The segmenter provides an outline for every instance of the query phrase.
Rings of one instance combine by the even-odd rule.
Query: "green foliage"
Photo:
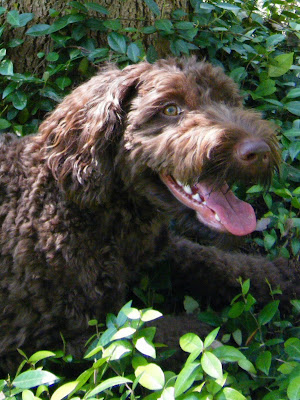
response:
[[[111,314],[107,316],[106,329],[99,333],[104,328],[95,320],[89,324],[96,327],[96,334],[89,340],[82,372],[74,379],[64,378],[48,371],[64,361],[76,368],[76,361],[60,352],[39,351],[28,358],[23,352],[24,359],[15,377],[0,380],[0,395],[14,399],[31,400],[91,399],[142,398],[153,400],[191,399],[202,400],[210,399],[225,400],[260,399],[265,400],[282,399],[299,400],[300,355],[300,331],[295,322],[299,315],[300,301],[294,301],[293,313],[288,320],[281,320],[279,310],[279,301],[272,301],[257,313],[254,308],[255,300],[250,293],[250,280],[241,283],[241,293],[233,299],[231,305],[218,316],[222,323],[222,335],[219,327],[211,331],[203,340],[194,333],[187,333],[180,338],[180,346],[185,355],[181,367],[177,364],[178,371],[164,369],[164,364],[167,358],[168,365],[174,365],[164,346],[155,342],[156,327],[144,324],[161,317],[161,313],[152,309],[140,310],[132,307],[131,302],[127,303],[116,316]],[[238,303],[243,304],[243,311],[237,315],[232,311]]]

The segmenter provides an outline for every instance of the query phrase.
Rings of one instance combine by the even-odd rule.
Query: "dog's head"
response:
[[[243,109],[240,95],[234,82],[223,73],[221,69],[204,62],[197,63],[194,58],[187,60],[162,60],[152,65],[144,62],[121,70],[114,68],[108,69],[75,90],[41,126],[41,132],[48,146],[47,156],[49,165],[60,184],[74,200],[84,205],[109,201],[112,191],[124,190],[134,192],[133,196],[144,196],[158,208],[178,212],[187,208],[195,210],[198,219],[213,228],[238,235],[244,235],[255,229],[255,217],[251,206],[237,199],[229,189],[232,183],[240,180],[247,183],[258,182],[266,185],[270,183],[273,170],[278,168],[279,158],[277,142],[274,132],[270,125],[257,114]]]

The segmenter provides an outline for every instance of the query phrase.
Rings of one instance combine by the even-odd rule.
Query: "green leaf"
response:
[[[257,368],[265,374],[268,375],[269,373],[270,368],[272,359],[272,353],[269,351],[265,351],[259,354],[255,363]]]
[[[45,35],[49,32],[50,26],[51,25],[45,24],[36,24],[38,25],[34,25],[27,30],[26,33],[27,35],[34,36],[40,36]]]
[[[240,329],[235,330],[232,334],[233,338],[238,345],[241,346],[242,344],[242,333]]]
[[[106,348],[103,352],[102,357],[104,358],[108,358],[112,361],[114,360],[118,360],[128,355],[132,352],[132,346],[130,342],[124,340],[120,340],[113,343]]]
[[[222,392],[226,400],[246,400],[246,397],[236,390],[232,388],[229,387],[225,387]]]
[[[155,16],[160,16],[160,10],[157,4],[154,0],[144,0],[144,1],[149,8]]]
[[[226,4],[224,3],[216,3],[215,5],[220,8],[230,11],[235,12],[237,12],[241,10],[241,8],[235,5],[227,3]]]
[[[105,390],[115,386],[120,385],[127,383],[132,383],[132,380],[129,379],[124,377],[114,377],[106,380],[94,388],[91,392],[87,394],[86,398],[94,397],[101,392],[102,392]]]
[[[281,42],[285,40],[286,40],[286,36],[282,34],[276,34],[269,36],[266,41],[266,44],[267,48],[272,48],[274,47]]]
[[[0,64],[0,75],[9,76],[13,75],[13,63],[9,60],[3,60]]]
[[[266,250],[270,250],[276,242],[276,240],[277,240],[275,236],[268,233],[265,233],[264,236],[264,245],[266,249]]]
[[[193,353],[194,351],[198,351],[202,352],[203,348],[203,343],[201,339],[196,334],[192,333],[187,333],[180,338],[180,346],[184,352]]]
[[[208,334],[204,341],[204,346],[205,350],[207,348],[213,343],[217,336],[220,329],[220,327],[219,327],[215,329]]]
[[[0,118],[0,129],[3,130],[1,129],[6,129],[11,126],[11,123],[5,119]]]
[[[185,296],[184,299],[184,307],[185,311],[189,314],[194,312],[198,307],[199,309],[199,303],[191,297],[189,296]]]
[[[103,22],[103,25],[108,29],[110,29],[114,31],[118,31],[118,30],[122,29],[122,25],[119,19],[116,19],[112,20],[108,20]]]
[[[17,26],[22,27],[23,27],[34,18],[34,14],[32,13],[24,13],[19,15],[19,25]]]
[[[127,317],[128,318],[132,320],[136,320],[141,318],[141,313],[138,309],[130,307],[123,311],[124,313]]]
[[[300,101],[293,101],[285,104],[285,108],[291,113],[295,115],[300,116]]]
[[[228,313],[228,317],[231,318],[236,318],[240,316],[243,313],[245,306],[244,302],[239,301],[239,302],[234,303],[230,309]]]
[[[300,97],[300,88],[295,88],[291,90],[290,90],[287,95],[286,97],[289,98],[296,98]]]
[[[48,60],[46,61],[54,62],[58,60],[59,56],[60,55],[56,52],[49,52],[46,58]]]
[[[104,7],[96,3],[90,2],[86,2],[88,3],[84,3],[85,6],[94,11],[98,12],[102,14],[107,15],[109,14],[109,11]]]
[[[132,43],[128,46],[127,51],[127,55],[129,59],[135,63],[136,63],[140,60],[141,54],[141,52],[139,48],[135,43]]]
[[[249,291],[250,287],[250,279],[248,279],[242,283],[242,292],[245,297],[246,295]]]
[[[12,383],[15,387],[22,389],[28,389],[42,385],[49,385],[53,384],[58,381],[59,381],[59,378],[53,374],[47,371],[39,370],[31,370],[22,373],[16,377]]]
[[[277,56],[272,60],[271,61],[271,65],[269,66],[268,75],[271,77],[279,77],[285,74],[291,67],[293,63],[293,59],[294,53],[292,52],[290,53],[282,54]]]
[[[288,399],[291,400],[299,400],[300,398],[300,376],[297,376],[291,380],[288,386],[287,391]]]
[[[241,360],[245,360],[246,358],[242,352],[241,354],[241,351],[234,347],[233,346],[223,345],[214,349],[214,353],[221,361],[230,362],[236,362]]]
[[[274,300],[276,301],[271,302],[264,307],[261,311],[258,316],[258,322],[262,325],[264,325],[271,321],[278,309],[279,305],[279,300]]]
[[[116,32],[113,32],[108,35],[108,43],[111,48],[112,49],[117,52],[124,54],[126,53],[127,47],[125,37]]]
[[[13,39],[8,42],[8,47],[13,48],[17,47],[25,42],[24,41],[23,39]]]
[[[149,309],[151,310],[147,310],[144,312],[142,314],[141,320],[144,322],[148,322],[156,319],[162,317],[162,313],[158,312],[160,311]]]
[[[202,355],[201,360],[201,365],[204,371],[210,376],[217,379],[222,379],[223,375],[222,370],[222,366],[220,360],[212,353],[208,351],[207,351]]]
[[[72,83],[71,79],[68,77],[61,77],[57,78],[55,82],[60,89],[63,90],[67,87],[71,85]]]
[[[256,370],[254,366],[249,360],[245,359],[238,361],[238,365],[243,369],[250,373],[255,374],[256,374]]]
[[[7,22],[14,27],[19,27],[20,25],[19,12],[16,10],[12,10],[7,13]]]
[[[162,389],[165,383],[165,379],[164,374],[161,368],[157,365],[153,363],[150,363],[144,366],[142,365],[138,367],[135,371],[135,375],[137,378],[140,374],[141,376],[139,380],[140,385],[150,390],[158,390]]]
[[[154,345],[148,340],[144,337],[141,337],[137,339],[135,344],[135,348],[143,354],[150,357],[155,358],[156,358],[156,351]]]
[[[54,392],[52,395],[50,400],[60,400],[67,396],[72,392],[73,392],[78,384],[78,381],[71,381],[73,382],[69,382],[63,385],[56,390]]]
[[[136,329],[131,327],[124,327],[126,328],[122,328],[115,333],[112,337],[111,340],[115,340],[124,338],[128,337],[132,335],[136,332]]]
[[[158,30],[162,31],[167,34],[170,34],[174,32],[173,25],[171,21],[166,19],[162,19],[160,20],[156,20],[155,22],[155,26]]]
[[[34,394],[32,393],[33,392],[27,389],[25,389],[22,393],[22,400],[34,400]]]
[[[291,357],[296,359],[300,358],[300,339],[291,337],[287,340],[284,345],[285,349],[285,352]]]
[[[274,93],[276,90],[276,85],[275,81],[270,79],[266,79],[261,83],[259,85],[256,89],[253,97],[257,98],[261,97],[265,97],[270,95]]]
[[[14,107],[19,110],[23,110],[26,107],[27,103],[27,97],[25,93],[21,91],[17,90],[11,97],[11,100],[13,104]]]
[[[176,380],[175,385],[175,396],[177,397],[179,396],[191,387],[195,380],[198,373],[198,371],[200,364],[198,363],[190,363],[184,366],[184,367],[180,372]]]
[[[34,364],[41,360],[51,357],[55,356],[56,354],[52,352],[48,351],[38,351],[31,356],[28,361]]]

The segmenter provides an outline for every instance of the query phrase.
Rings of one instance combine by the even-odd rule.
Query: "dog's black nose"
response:
[[[271,150],[268,144],[263,140],[259,139],[255,140],[251,139],[245,139],[237,145],[236,150],[239,160],[248,165],[258,164],[264,166],[268,166],[269,162]]]

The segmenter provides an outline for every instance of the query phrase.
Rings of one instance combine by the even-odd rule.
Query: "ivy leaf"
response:
[[[108,35],[108,43],[111,48],[112,49],[117,52],[124,54],[125,54],[127,49],[126,40],[124,36],[116,32],[113,32]]]

